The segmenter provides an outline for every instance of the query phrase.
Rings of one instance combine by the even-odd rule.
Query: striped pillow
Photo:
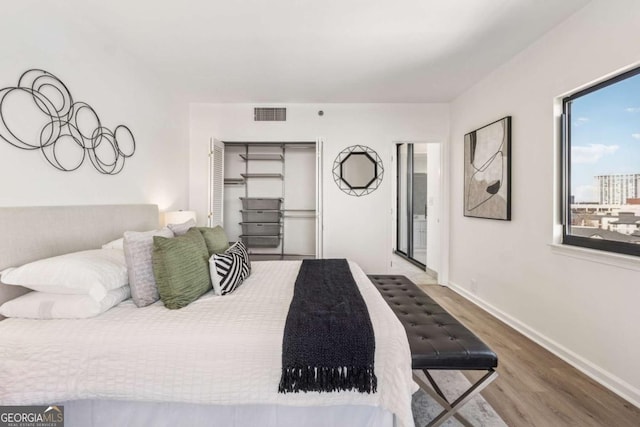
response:
[[[248,251],[245,245],[242,241],[237,241],[233,246],[229,248],[226,252],[236,253],[242,257],[248,269],[248,272],[245,278],[249,276],[251,272],[251,265]]]
[[[213,285],[215,295],[224,295],[232,292],[250,275],[251,267],[247,250],[244,244],[239,241],[232,246],[223,254],[213,254],[209,260],[211,280]]]

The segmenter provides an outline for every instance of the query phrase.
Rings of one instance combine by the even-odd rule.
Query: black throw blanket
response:
[[[282,373],[279,389],[280,393],[307,391],[328,392],[343,390],[355,390],[369,393],[376,392],[377,380],[374,371],[375,338],[368,310],[345,259],[303,260],[295,285],[294,293],[286,321],[283,340]]]

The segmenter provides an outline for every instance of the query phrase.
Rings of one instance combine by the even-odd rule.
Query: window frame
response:
[[[640,244],[593,238],[572,235],[568,233],[571,226],[571,131],[571,103],[577,99],[594,92],[640,74],[640,65],[630,70],[614,76],[570,95],[562,99],[561,135],[562,149],[561,155],[562,163],[562,178],[561,186],[562,208],[562,244],[640,257]]]

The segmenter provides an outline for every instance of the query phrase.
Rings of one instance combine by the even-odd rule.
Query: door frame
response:
[[[322,137],[317,137],[316,140],[316,228],[316,251],[316,258],[323,258],[323,231],[324,229],[323,218],[323,157],[324,141]]]
[[[448,223],[450,199],[449,194],[449,170],[447,167],[449,155],[449,145],[445,139],[430,139],[426,140],[392,140],[391,171],[391,175],[393,178],[393,182],[391,194],[391,209],[392,213],[391,218],[391,250],[389,254],[390,261],[397,250],[397,246],[398,238],[397,234],[398,198],[397,190],[398,186],[398,170],[397,145],[410,143],[417,144],[432,144],[436,143],[440,144],[440,157],[439,161],[440,169],[440,205],[437,211],[439,218],[438,229],[440,234],[439,255],[439,260],[438,283],[443,285],[448,286],[449,274],[449,238]],[[391,265],[391,260],[388,265]]]

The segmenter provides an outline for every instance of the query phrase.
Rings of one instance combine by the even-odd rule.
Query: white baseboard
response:
[[[603,369],[563,346],[547,337],[515,318],[483,300],[455,283],[449,282],[448,287],[468,300],[486,311],[568,363],[605,387],[636,406],[640,408],[640,390],[618,377]]]

